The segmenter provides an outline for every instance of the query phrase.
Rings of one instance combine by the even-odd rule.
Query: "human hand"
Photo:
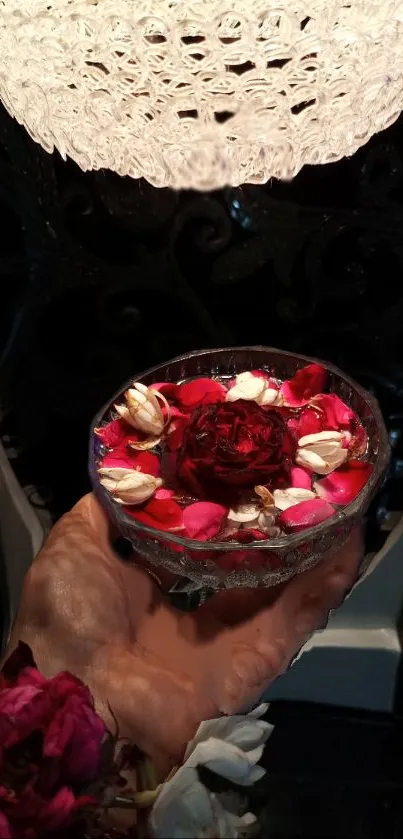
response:
[[[269,683],[286,669],[294,655],[313,631],[325,625],[329,611],[339,605],[356,578],[363,552],[361,534],[357,529],[343,548],[313,569],[295,577],[287,584],[270,589],[222,591],[194,613],[182,613],[172,608],[150,576],[133,563],[121,560],[111,548],[109,524],[95,497],[88,495],[57,523],[26,577],[19,610],[10,643],[10,651],[21,639],[30,645],[38,666],[47,677],[65,669],[71,671],[88,685],[94,697],[97,709],[112,731],[116,718],[121,736],[128,737],[148,754],[162,774],[179,759],[187,742],[192,738],[199,722],[221,712],[234,713],[259,698]]]

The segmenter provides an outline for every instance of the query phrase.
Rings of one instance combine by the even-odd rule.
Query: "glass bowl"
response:
[[[387,434],[378,404],[372,395],[334,366],[315,359],[270,348],[258,346],[207,350],[189,353],[135,375],[113,397],[94,419],[90,434],[89,471],[94,492],[121,535],[130,541],[135,551],[154,567],[161,567],[176,575],[187,578],[191,588],[218,588],[273,586],[286,581],[294,575],[312,567],[333,550],[340,547],[348,538],[353,528],[363,517],[385,474],[390,454]],[[104,425],[116,416],[113,405],[123,399],[124,393],[135,379],[147,385],[162,381],[175,382],[189,380],[201,376],[214,376],[233,377],[241,371],[263,369],[280,380],[291,378],[299,369],[312,362],[320,363],[328,372],[328,390],[335,393],[357,413],[368,434],[369,446],[367,458],[373,467],[369,480],[354,501],[338,511],[328,520],[296,534],[284,535],[279,538],[245,544],[237,542],[203,542],[160,531],[136,521],[128,516],[101,485],[97,469],[105,448],[94,430]],[[236,571],[227,571],[225,565],[238,550],[245,558]]]

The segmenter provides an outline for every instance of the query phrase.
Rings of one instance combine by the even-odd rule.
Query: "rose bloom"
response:
[[[81,793],[96,777],[100,769],[101,747],[105,732],[104,724],[95,712],[90,693],[83,683],[67,672],[46,680],[33,666],[23,670],[13,684],[0,691],[0,836],[5,839],[32,839],[68,826],[81,808],[93,804],[93,798]]]
[[[288,479],[295,447],[292,436],[280,411],[276,409],[262,408],[253,401],[237,400],[237,401],[204,406],[196,410],[184,431],[177,464],[177,477],[186,488],[199,497],[213,499],[229,499],[258,484],[280,486]]]

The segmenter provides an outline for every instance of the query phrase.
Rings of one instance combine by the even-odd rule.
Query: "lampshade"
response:
[[[182,0],[0,0],[0,96],[7,109],[48,152],[56,148],[85,170],[105,168],[136,178],[143,177],[156,186],[206,190],[245,183],[264,183],[270,178],[291,178],[306,164],[328,163],[354,153],[370,136],[394,122],[403,107],[403,2],[397,0]]]

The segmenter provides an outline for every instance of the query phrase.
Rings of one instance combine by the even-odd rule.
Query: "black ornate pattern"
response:
[[[336,363],[376,394],[387,419],[395,455],[389,479],[377,510],[382,520],[387,510],[403,509],[403,448],[401,427],[403,414],[403,348],[401,322],[403,315],[403,192],[402,119],[387,132],[376,137],[354,157],[328,167],[305,168],[293,182],[226,190],[212,194],[176,193],[104,172],[83,174],[75,165],[44,153],[4,111],[0,109],[0,202],[2,209],[0,252],[3,303],[0,308],[1,388],[12,411],[2,431],[17,437],[20,454],[18,463],[24,483],[44,485],[43,494],[51,496],[54,517],[67,508],[87,489],[87,429],[94,413],[123,380],[136,371],[193,348],[260,343],[320,356]]]

